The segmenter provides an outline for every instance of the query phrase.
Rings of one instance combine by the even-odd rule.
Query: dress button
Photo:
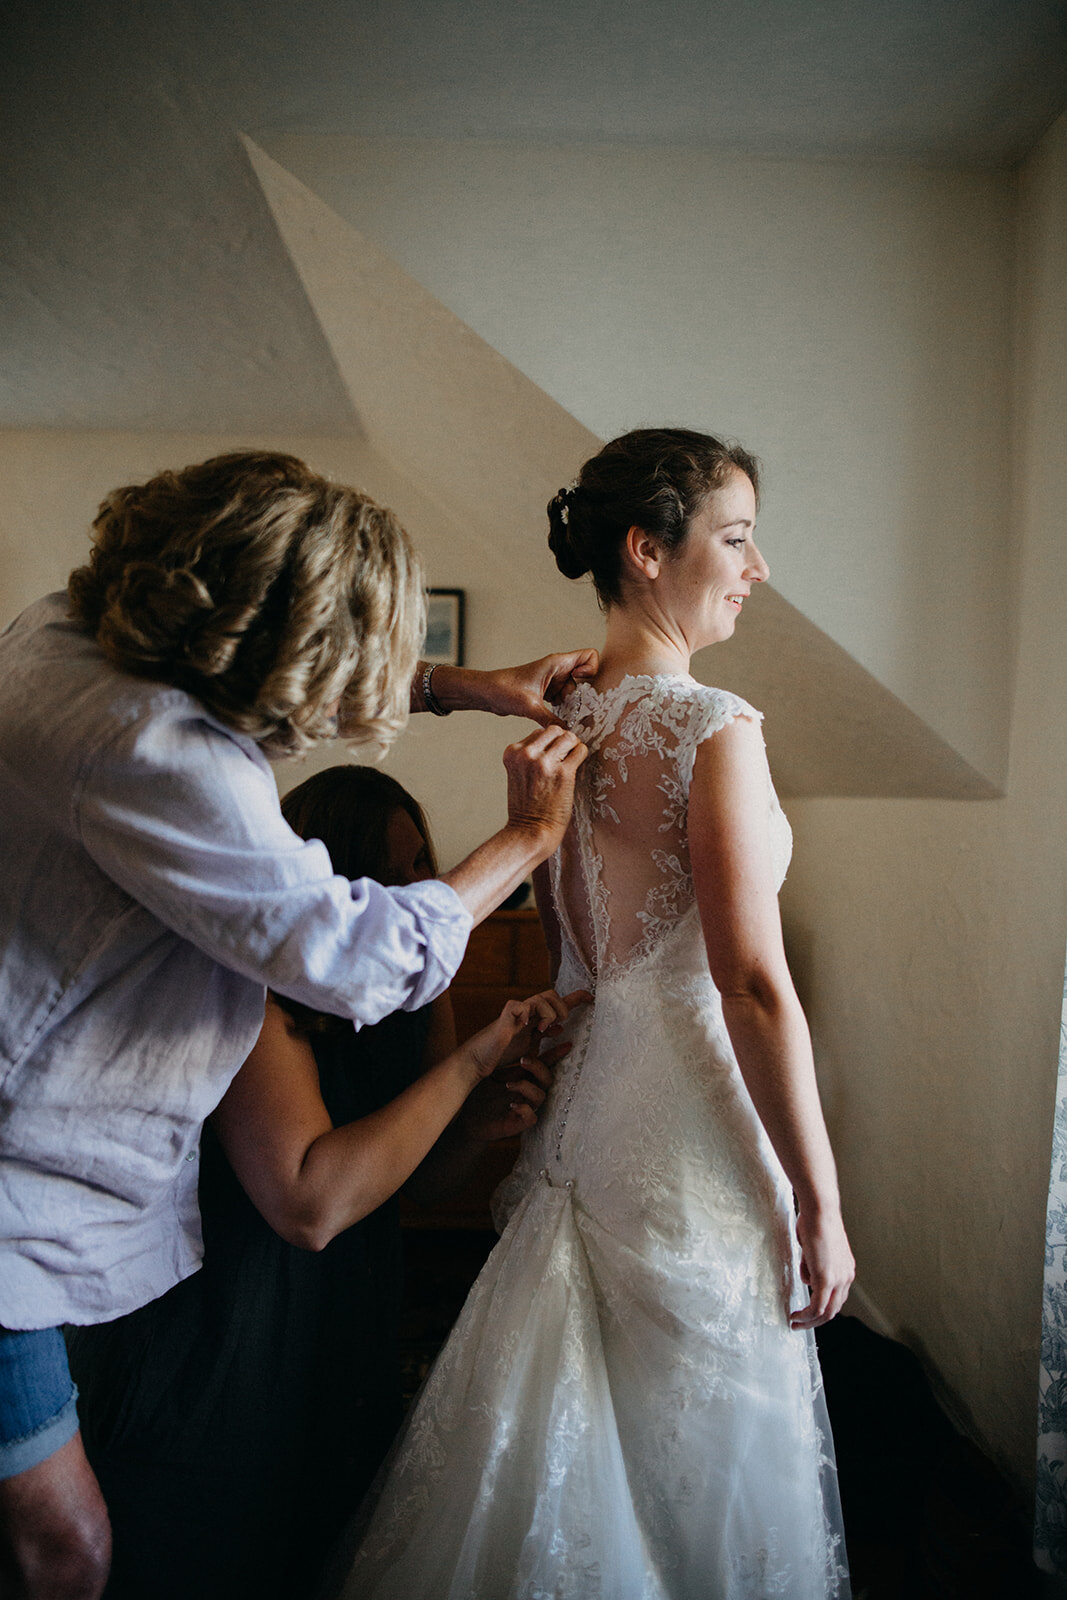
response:
[[[574,1186],[574,1179],[570,1180],[567,1180],[565,1184],[566,1189],[573,1190]]]

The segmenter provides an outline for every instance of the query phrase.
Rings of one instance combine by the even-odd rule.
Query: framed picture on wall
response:
[[[427,630],[420,658],[429,663],[464,665],[464,631],[465,591],[458,589],[431,588],[427,592]]]

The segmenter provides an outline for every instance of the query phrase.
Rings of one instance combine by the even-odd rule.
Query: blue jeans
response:
[[[73,1437],[79,1428],[76,1406],[77,1390],[71,1378],[63,1336],[58,1328],[27,1331],[0,1329],[0,1479],[10,1478],[40,1463]]]

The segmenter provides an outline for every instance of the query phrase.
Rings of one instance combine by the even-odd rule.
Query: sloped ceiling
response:
[[[343,378],[358,401],[359,429],[369,445],[402,468],[421,492],[439,503],[521,611],[522,594],[543,592],[544,554],[542,518],[531,521],[531,508],[542,508],[559,484],[562,463],[578,463],[598,446],[595,437],[392,261],[248,139],[245,146],[284,242]],[[715,681],[741,684],[766,712],[776,733],[773,753],[776,781],[784,794],[991,797],[996,790],[905,705],[782,597],[769,588],[754,601],[738,638],[715,650]],[[560,643],[588,635],[589,599],[572,586],[562,586],[553,621]]]
[[[1067,14],[1061,0],[896,0],[880,6],[859,0],[613,0],[312,0],[8,0],[0,56],[0,125],[2,129],[0,303],[6,349],[0,377],[0,426],[342,430],[352,425],[350,405],[240,154],[236,131],[675,144],[764,153],[1007,167],[1022,156],[1067,101]]]
[[[165,49],[156,54],[146,6],[125,33],[115,7],[100,5],[98,30],[86,26],[83,6],[33,6],[0,52],[0,111],[6,124],[0,182],[3,248],[0,257],[0,312],[5,355],[0,367],[0,426],[199,431],[302,426],[309,431],[340,432],[354,425],[350,403],[228,119]]]
[[[260,187],[236,131],[672,144],[761,153],[1007,167],[1023,155],[1067,101],[1067,21],[1062,0],[956,0],[952,3],[781,0],[528,0],[314,0],[10,0],[0,63],[0,105],[5,153],[0,179],[0,311],[6,344],[0,374],[0,427],[353,435],[361,433],[448,505],[491,560],[501,560],[496,531],[557,486],[559,459],[579,460],[591,436],[381,255],[308,196],[255,155]],[[990,787],[908,709],[781,598],[769,599],[732,652],[769,710],[799,702],[785,661],[819,670],[823,705],[838,704],[849,735],[830,752],[815,725],[777,764],[795,792],[980,794]]]

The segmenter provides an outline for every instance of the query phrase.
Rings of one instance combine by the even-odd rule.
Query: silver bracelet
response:
[[[424,665],[421,678],[421,692],[425,707],[435,716],[444,717],[451,715],[451,708],[445,709],[437,699],[432,690],[432,676],[437,663]]]

